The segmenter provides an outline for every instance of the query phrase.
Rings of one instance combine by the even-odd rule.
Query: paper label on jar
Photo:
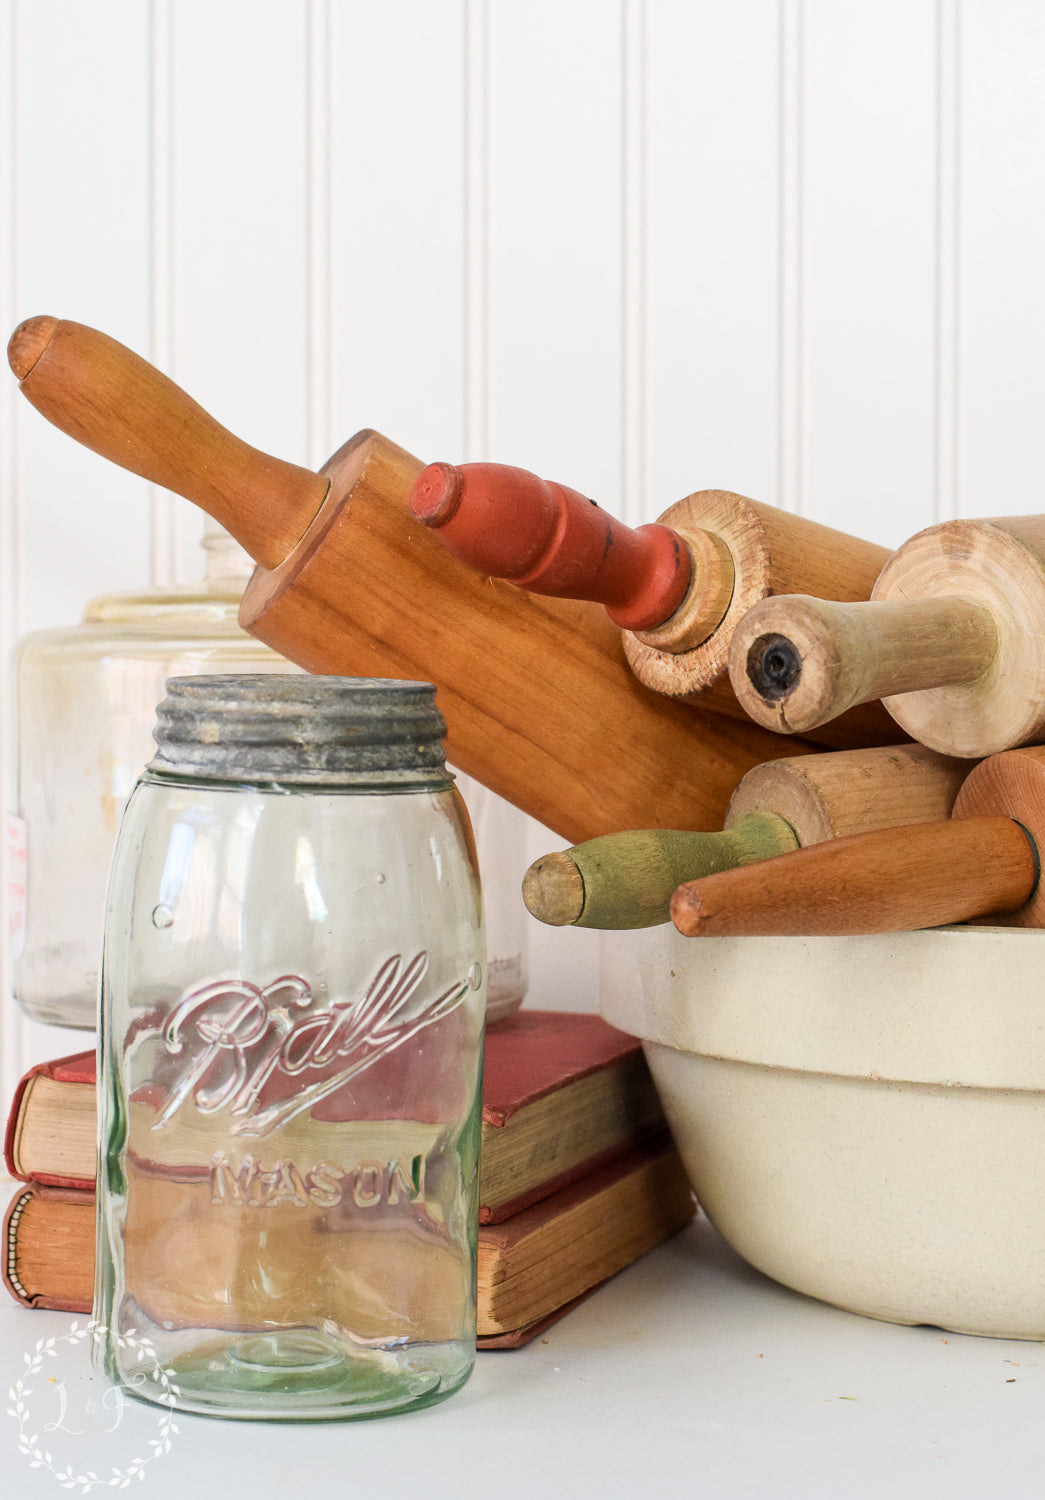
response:
[[[12,957],[19,958],[24,951],[26,931],[27,851],[27,823],[15,814],[7,813],[6,818],[6,861],[9,949]]]

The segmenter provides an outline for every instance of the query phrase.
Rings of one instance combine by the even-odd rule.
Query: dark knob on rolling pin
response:
[[[880,699],[896,722],[914,738],[946,754],[978,759],[1045,736],[1045,516],[947,522],[918,534],[900,548],[882,569],[869,602],[833,602],[801,594],[779,595],[754,604],[734,631],[729,656],[730,679],[739,702],[757,722],[785,733],[811,733],[854,706]]]
[[[437,463],[427,466],[414,485],[410,504],[415,517],[433,530],[456,556],[480,573],[506,579],[530,591],[558,597],[592,600],[604,605],[611,619],[624,630],[656,628],[674,615],[689,591],[694,572],[691,548],[681,533],[657,523],[630,529],[581,493],[516,467],[489,463],[454,465]]]
[[[746,935],[849,935],[920,929],[988,917],[1010,926],[1045,927],[1045,895],[1040,888],[1040,851],[1045,845],[1045,746],[999,753],[978,765],[963,782],[949,821],[869,832],[805,848],[772,860],[722,872],[680,886],[671,902],[672,921],[685,936]]]

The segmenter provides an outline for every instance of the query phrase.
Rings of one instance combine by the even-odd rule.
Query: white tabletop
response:
[[[702,1220],[615,1279],[539,1340],[520,1350],[481,1354],[469,1384],[445,1403],[421,1412],[370,1422],[305,1425],[220,1421],[178,1414],[169,1452],[150,1460],[130,1492],[154,1500],[225,1491],[254,1500],[303,1493],[396,1500],[470,1500],[475,1497],[700,1495],[708,1500],[794,1496],[806,1500],[894,1499],[1039,1494],[1045,1469],[1045,1347],[889,1325],[836,1310],[783,1289],[743,1265]],[[25,1430],[56,1467],[106,1478],[151,1454],[161,1415],[158,1409],[129,1401],[121,1414],[99,1403],[105,1384],[92,1374],[84,1346],[63,1341],[75,1319],[60,1313],[28,1312],[6,1298],[0,1309],[0,1349],[7,1386],[42,1339],[58,1339],[31,1386]],[[0,1425],[1,1492],[28,1500],[74,1493],[19,1451],[17,1421],[5,1414]],[[97,1496],[120,1491],[99,1483],[88,1492]]]

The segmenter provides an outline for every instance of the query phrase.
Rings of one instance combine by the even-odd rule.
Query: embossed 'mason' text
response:
[[[362,1209],[424,1199],[425,1157],[417,1154],[411,1160],[365,1161],[350,1167],[324,1160],[303,1173],[292,1160],[280,1160],[268,1166],[249,1154],[236,1169],[224,1152],[216,1152],[211,1159],[210,1185],[212,1203],[251,1207],[286,1205],[332,1207],[347,1201]]]

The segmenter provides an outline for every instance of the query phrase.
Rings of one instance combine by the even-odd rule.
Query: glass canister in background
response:
[[[8,826],[17,867],[11,889],[13,990],[23,1010],[36,1021],[91,1030],[96,1025],[98,969],[107,879],[117,827],[131,788],[153,752],[152,727],[167,678],[202,673],[288,673],[298,669],[238,626],[238,608],[253,561],[222,528],[208,518],[202,535],[207,567],[203,583],[102,596],[89,602],[80,625],[31,633],[17,644],[14,665],[18,806]],[[464,776],[458,778],[475,830],[487,915],[489,1021],[505,1019],[521,1005],[527,988],[527,919],[519,888],[527,864],[525,815],[478,783]]]
[[[526,844],[527,820],[524,813],[474,779],[455,770],[456,782],[468,809],[474,833],[483,888],[487,941],[487,1024],[495,1024],[507,1019],[521,1007],[527,991],[529,950],[527,924],[531,921],[521,896],[521,883],[529,863]]]
[[[254,565],[244,550],[215,523],[208,521],[204,534],[206,576],[202,583],[101,596],[89,602],[79,625],[30,633],[18,642],[13,667],[17,776],[16,826],[26,865],[18,888],[24,891],[12,954],[13,991],[24,1011],[37,1021],[69,1027],[94,1029],[106,884],[116,831],[127,797],[153,751],[152,728],[167,677],[220,672],[294,672],[296,668],[240,628],[236,619],[243,589]]]
[[[443,764],[443,722],[429,684],[306,676],[200,677],[171,681],[158,717],[156,754],[127,803],[114,856],[103,959],[101,1057],[102,1139],[98,1185],[99,1234],[95,1313],[108,1329],[105,1372],[146,1398],[163,1399],[157,1366],[168,1370],[181,1409],[236,1417],[312,1419],[374,1415],[431,1403],[465,1381],[474,1361],[478,1135],[485,986],[481,901],[468,814]],[[148,1358],[121,1338],[133,1328],[152,1341]]]

